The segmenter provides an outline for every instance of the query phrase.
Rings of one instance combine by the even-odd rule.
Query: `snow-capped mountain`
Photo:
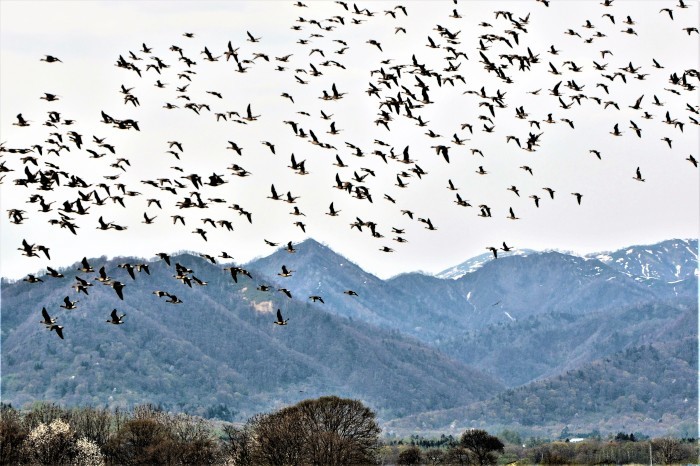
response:
[[[445,279],[458,279],[469,273],[471,273],[479,269],[489,261],[494,260],[494,256],[492,252],[488,252],[472,258],[471,258],[466,261],[435,274],[435,277]],[[514,249],[508,252],[498,251],[498,257],[504,257],[516,255],[519,256],[526,256],[536,251],[528,249]]]
[[[681,281],[692,276],[698,276],[698,240],[684,239],[672,239],[651,245],[637,245],[611,252],[601,252],[589,254],[581,257],[588,259],[597,259],[612,268],[639,281],[652,280],[658,280],[668,283],[672,283]],[[451,279],[456,280],[479,269],[494,258],[491,252],[482,254],[435,274],[436,278]],[[524,256],[543,253],[527,249],[518,249],[508,252],[499,251],[499,258],[515,255]],[[577,254],[569,252],[565,253],[574,256]]]
[[[613,252],[591,254],[586,258],[594,258],[619,271],[639,281],[656,280],[668,283],[673,283],[681,281],[693,276],[698,276],[698,241],[686,239],[673,239],[652,245],[634,246]]]

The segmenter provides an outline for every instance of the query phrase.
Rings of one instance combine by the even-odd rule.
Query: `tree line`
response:
[[[437,439],[427,439],[411,437],[411,439],[385,442],[381,452],[382,464],[413,465],[466,465],[499,464],[519,465],[610,464],[700,464],[700,447],[696,439],[667,437],[636,441],[634,435],[621,433],[607,438],[589,438],[582,441],[531,439],[524,444],[520,442],[513,443],[503,435],[506,431],[500,433],[499,437],[491,436],[478,429],[464,432],[460,438],[444,437]],[[484,439],[482,446],[486,455],[479,456],[472,450],[465,447],[465,439],[471,436]],[[502,438],[505,442],[503,448],[497,447]]]
[[[504,431],[503,440],[480,429],[468,429],[458,438],[442,436],[438,441],[412,436],[409,442],[382,440],[374,412],[357,400],[327,396],[303,401],[273,412],[255,415],[244,424],[239,425],[183,414],[168,413],[154,405],[143,405],[127,410],[87,407],[67,408],[51,403],[37,403],[28,409],[18,410],[7,404],[0,404],[0,465],[74,465],[81,466],[154,464],[163,465],[230,465],[253,466],[316,465],[323,466],[379,464],[480,465],[501,463],[540,464],[648,463],[698,463],[698,446],[696,442],[669,438],[637,441],[635,436],[621,433],[607,440],[593,439],[576,443],[564,441],[536,443],[528,447],[513,441],[513,433]]]
[[[138,406],[128,411],[86,407],[66,409],[52,403],[38,403],[28,410],[18,410],[9,405],[0,406],[0,465],[38,464],[47,465],[126,465],[147,464],[170,465],[188,464],[199,465],[229,464],[242,465],[316,465],[375,464],[378,460],[380,430],[373,412],[359,401],[330,396],[301,402],[274,412],[254,416],[241,426],[228,423],[210,421],[190,415],[168,413],[153,405]]]

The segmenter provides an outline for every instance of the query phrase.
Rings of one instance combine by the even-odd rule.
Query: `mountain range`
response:
[[[242,266],[253,278],[238,274],[235,283],[229,272],[192,252],[172,256],[171,264],[180,263],[208,284],[187,286],[173,277],[175,271],[161,260],[149,261],[150,276],[141,271],[133,281],[119,264],[143,262],[135,258],[93,258],[88,261],[125,284],[123,302],[112,289],[73,267],[61,271],[66,278],[41,277],[40,283],[2,281],[1,296],[2,400],[20,406],[43,398],[70,405],[126,406],[147,401],[171,409],[236,421],[307,398],[328,394],[360,398],[376,411],[386,428],[396,432],[445,431],[473,426],[492,427],[516,426],[523,431],[552,433],[567,427],[660,433],[684,431],[697,419],[697,359],[698,249],[697,240],[672,240],[583,257],[552,251],[477,257],[434,277],[413,272],[382,281],[313,239],[295,245],[295,254],[282,249]],[[63,326],[64,340],[40,325],[42,306]],[[93,283],[88,295],[78,294],[71,288],[75,274]],[[124,326],[105,323],[112,308],[126,314]],[[177,295],[183,304],[169,304],[152,293],[160,289]],[[289,319],[287,326],[273,325],[277,308]],[[75,310],[60,309],[64,297],[79,301]],[[283,287],[290,291],[292,299],[275,290]],[[324,302],[311,302],[309,296],[321,296]],[[292,275],[283,278],[282,264]]]

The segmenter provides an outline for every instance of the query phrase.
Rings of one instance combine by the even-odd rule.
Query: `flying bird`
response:
[[[47,311],[45,307],[43,307],[42,310],[42,314],[43,320],[39,322],[48,328],[52,326],[52,325],[56,323],[56,319],[55,318],[51,318]]]
[[[277,313],[276,316],[277,318],[275,322],[274,320],[274,324],[279,325],[287,325],[287,323],[289,319],[284,320],[280,309],[277,309]]]
[[[48,327],[48,329],[51,331],[55,331],[58,336],[62,339],[64,339],[63,333],[62,331],[64,327],[59,325],[53,324]]]
[[[122,324],[124,323],[123,318],[127,315],[125,314],[117,315],[117,310],[113,309],[110,316],[110,319],[106,321],[106,322],[117,325]]]
[[[115,291],[120,300],[124,300],[123,293],[123,289],[126,285],[118,281],[113,281],[110,285]]]
[[[76,304],[78,303],[78,300],[74,301],[70,301],[69,296],[66,296],[63,301],[65,303],[60,306],[60,307],[65,309],[68,310],[72,310],[77,308]]]

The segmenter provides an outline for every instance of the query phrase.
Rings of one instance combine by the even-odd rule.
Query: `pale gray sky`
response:
[[[0,152],[0,163],[14,171],[1,173],[0,275],[13,278],[78,261],[84,256],[125,255],[151,257],[158,251],[192,250],[217,255],[226,250],[241,263],[273,251],[262,238],[282,243],[314,237],[381,278],[412,270],[437,272],[504,242],[515,247],[593,252],[676,237],[698,237],[700,173],[685,158],[698,158],[698,128],[689,117],[699,120],[697,91],[669,83],[670,74],[698,69],[698,35],[682,29],[698,26],[698,1],[686,1],[688,9],[680,9],[675,1],[614,1],[610,8],[597,1],[551,1],[549,8],[536,1],[467,1],[359,2],[375,15],[357,15],[335,2],[305,1],[306,8],[291,2],[50,2],[1,0],[0,5],[0,140],[8,150],[43,145],[38,167],[28,164],[32,174],[49,162],[86,180],[104,198],[106,193],[98,183],[122,183],[143,195],[125,198],[126,209],[108,200],[104,206],[91,205],[88,216],[74,216],[79,235],[49,223],[63,202],[77,199],[78,190],[62,186],[40,194],[54,203],[52,212],[40,213],[37,205],[26,202],[38,185],[18,186],[13,181],[24,176],[23,154]],[[423,127],[394,112],[388,130],[375,124],[382,99],[408,95],[401,87],[378,84],[379,70],[402,64],[400,83],[421,99],[411,56],[446,78],[459,73],[465,80],[439,86],[434,77],[422,76],[433,103],[412,111],[430,123]],[[541,62],[519,72],[517,59],[503,71],[514,80],[509,84],[485,70],[479,54],[479,37],[488,34],[509,38],[512,50],[501,40],[483,40],[489,60],[498,65],[508,63],[505,54],[527,55],[528,46]],[[225,186],[200,188],[201,198],[224,198],[228,202],[203,209],[178,209],[175,205],[195,189],[179,176],[197,173],[206,180],[213,172],[224,176]],[[356,199],[334,188],[336,172],[345,182],[365,167],[376,173],[364,180],[375,202]],[[412,167],[390,159],[387,165],[373,151],[401,153],[408,144],[411,157],[428,175],[403,179],[409,187],[397,188],[396,174]],[[188,83],[177,75],[187,68],[172,45],[197,63],[185,95],[212,108],[196,116],[176,88]],[[495,108],[494,133],[484,133],[482,116],[491,116],[483,98],[463,92],[483,88],[490,98],[500,91],[506,108]],[[249,102],[259,119],[245,124],[216,121],[216,112],[236,111],[243,115]],[[235,62],[222,56],[230,39],[242,62],[264,52],[271,60],[255,59],[246,73],[237,73]],[[52,260],[20,255],[21,239],[50,247]],[[292,120],[336,149],[324,149],[294,135],[286,120]],[[123,130],[101,123],[101,110],[116,118],[138,120],[141,131]],[[162,178],[176,179],[188,185],[173,195],[140,182]],[[520,149],[505,136],[516,135],[524,146],[528,132],[543,133],[535,153]],[[61,132],[71,151],[46,155],[50,132]],[[383,239],[349,227],[357,218],[376,222]],[[565,110],[549,91],[558,81],[566,105],[576,93],[588,96]],[[268,199],[273,182],[279,193],[300,196],[294,205]],[[52,109],[75,125],[42,126]],[[98,217],[128,227],[125,231],[98,231]],[[201,218],[232,221],[234,232],[202,224]],[[400,213],[404,208],[432,221],[436,232]],[[141,68],[142,76],[114,65],[121,55]],[[180,141],[185,149],[179,161],[166,152],[170,140]],[[334,84],[347,95],[332,102],[319,97]],[[8,209],[25,209],[26,220],[19,225],[8,222]],[[304,177],[289,169],[291,154],[307,163]],[[306,234],[292,224],[300,218],[289,214],[295,204],[305,214]],[[68,130],[80,132],[85,143],[81,151],[66,139]],[[140,100],[139,108],[123,102],[122,83]],[[473,207],[457,206],[449,178]],[[253,173],[247,178],[236,177],[226,168],[236,163]],[[92,142],[93,134],[116,146],[116,156]],[[438,33],[437,24],[459,35],[453,45]],[[440,144],[450,146],[449,164],[430,147]],[[234,203],[253,213],[252,225],[230,207]],[[155,55],[168,65],[160,74],[149,68]],[[406,244],[393,241],[392,227],[405,229]],[[109,166],[122,156],[130,161],[125,171]],[[493,218],[478,217],[480,203],[491,207]],[[447,45],[467,55],[448,61]],[[367,94],[370,81],[381,89],[381,99]],[[185,215],[187,226],[173,225],[170,215]],[[243,148],[242,157],[226,149],[230,140]],[[56,103],[39,99],[44,91],[60,96]],[[163,208],[145,207],[148,198],[160,198]],[[39,61],[46,53],[60,58],[63,64]],[[509,11],[525,31],[495,11]],[[345,142],[359,146],[366,155],[357,158]],[[342,213],[337,217],[325,216],[330,202]],[[144,211],[157,217],[153,225],[142,224]],[[631,62],[645,78],[621,70]],[[19,112],[31,123],[28,127],[15,126]],[[663,123],[666,111],[684,127]],[[630,127],[630,119],[643,129],[639,139]],[[469,140],[460,146],[451,141],[453,133]],[[350,168],[333,167],[336,153]],[[260,142],[264,140],[276,144],[275,156]],[[564,86],[572,79],[583,89],[577,92]],[[332,120],[341,131],[338,135],[327,134]],[[206,46],[219,61],[204,61]],[[624,134],[620,138],[609,134],[616,123]],[[628,82],[602,76],[622,72]],[[516,119],[516,108],[523,106],[528,117]],[[327,60],[338,61],[344,68],[320,65]],[[91,159],[86,147],[107,155]],[[209,241],[191,232],[204,227]],[[570,192],[585,195],[579,207]],[[572,61],[583,70],[575,73],[565,62]],[[180,106],[172,111],[162,108],[166,101]],[[638,166],[646,182],[633,180]],[[474,134],[460,127],[463,122],[473,124]],[[323,75],[310,76],[312,62]],[[630,108],[642,94],[641,110]],[[539,209],[528,195],[541,196]],[[563,74],[551,75],[549,61]],[[327,122],[320,117],[320,110],[333,115]],[[247,42],[246,30],[261,41]],[[480,165],[489,172],[482,176],[474,173]],[[557,190],[551,201],[544,186]],[[686,76],[692,86],[700,84],[697,77]],[[507,219],[509,206],[519,219]],[[274,59],[292,54],[287,64]],[[458,71],[444,71],[452,60]],[[484,157],[470,153],[473,147],[482,150]],[[392,254],[379,251],[383,245],[395,250]],[[142,43],[153,49],[151,53],[141,52]],[[430,36],[440,48],[427,47]],[[557,124],[545,124],[549,112]],[[599,149],[602,161],[588,152]],[[605,35],[586,43],[597,31]],[[519,46],[508,31],[518,32]],[[507,189],[515,184],[521,197]],[[533,176],[518,167],[531,166]],[[596,72],[594,62],[608,67]],[[425,136],[429,129],[443,137]],[[115,182],[102,177],[120,174]],[[205,91],[221,92],[222,100]],[[582,37],[564,34],[570,28]],[[455,7],[462,18],[450,17]],[[376,39],[383,51],[368,43]],[[405,5],[407,16],[394,6]],[[653,68],[653,58],[665,68]],[[655,95],[664,105],[652,105]],[[573,130],[561,118],[573,120]],[[552,44],[560,53],[548,54]],[[540,131],[528,121],[538,120]],[[624,24],[628,14],[635,24]],[[631,27],[637,35],[621,32]]]

